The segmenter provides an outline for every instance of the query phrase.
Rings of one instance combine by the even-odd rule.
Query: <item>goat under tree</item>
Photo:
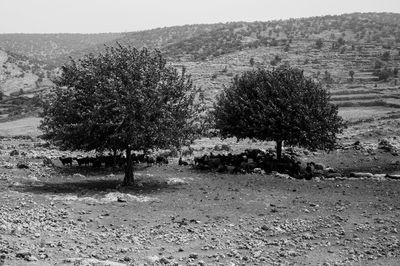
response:
[[[133,47],[118,44],[114,47],[106,47],[104,52],[96,55],[90,54],[78,60],[73,60],[62,67],[61,76],[55,80],[56,86],[46,98],[44,102],[43,118],[40,129],[44,132],[43,136],[63,149],[91,151],[114,150],[125,151],[127,164],[125,170],[124,185],[132,185],[134,181],[132,155],[132,150],[149,150],[147,149],[178,147],[194,137],[194,130],[196,107],[193,103],[196,93],[189,76],[183,68],[181,71],[169,65],[158,50],[149,51],[146,47],[140,50]]]

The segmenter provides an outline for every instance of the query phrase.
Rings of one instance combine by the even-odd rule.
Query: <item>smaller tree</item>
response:
[[[389,61],[390,59],[390,52],[388,51],[386,51],[382,54],[381,59],[381,60],[385,61]]]
[[[339,46],[343,46],[345,44],[345,40],[341,37],[339,38],[338,38],[337,42]]]
[[[323,81],[328,84],[329,84],[333,83],[333,79],[330,72],[329,72],[327,69],[324,73]]]
[[[374,63],[374,69],[381,69],[384,65],[384,64],[381,60],[377,59],[376,59]]]
[[[283,52],[288,52],[290,48],[290,45],[288,44],[286,45],[285,46],[283,50],[285,51]]]
[[[223,90],[222,94],[218,96],[213,112],[216,128],[223,137],[231,137],[256,139],[266,141],[275,141],[277,145],[277,158],[281,160],[282,148],[283,144],[292,146],[296,145],[312,149],[334,149],[337,134],[341,132],[344,125],[342,118],[338,114],[338,107],[330,103],[330,98],[328,92],[311,79],[304,76],[301,70],[288,67],[280,67],[271,71],[262,69],[252,70],[234,78],[231,85]]]
[[[394,77],[397,77],[398,75],[399,70],[397,67],[393,69],[393,73]]]
[[[275,66],[279,64],[281,61],[282,59],[278,56],[280,55],[275,55],[274,59],[270,61],[271,66]]]
[[[253,67],[255,63],[255,61],[253,57],[251,57],[249,61],[250,65]]]
[[[322,39],[318,39],[315,44],[315,45],[317,49],[321,49],[323,46],[323,40]]]
[[[391,70],[385,67],[386,68],[380,69],[376,69],[373,73],[373,75],[377,77],[377,81],[387,81],[393,74]]]
[[[351,71],[350,69],[349,74],[351,81],[355,80],[354,79],[354,75],[355,73],[352,69]]]

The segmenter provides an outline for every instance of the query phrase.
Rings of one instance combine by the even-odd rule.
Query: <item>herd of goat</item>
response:
[[[92,166],[95,168],[99,168],[103,165],[106,167],[124,167],[126,163],[126,158],[121,155],[115,155],[117,156],[109,155],[105,156],[85,157],[74,157],[76,158],[68,157],[58,157],[63,165],[68,165],[72,166],[74,160],[80,166]],[[148,165],[157,164],[168,164],[169,162],[167,156],[163,155],[153,156],[142,154],[137,155],[132,153],[132,162],[136,164],[139,163],[147,163]]]
[[[311,178],[314,171],[318,167],[313,163],[308,163],[306,167],[302,167],[301,162],[297,160],[295,155],[291,154],[284,154],[280,160],[276,159],[274,151],[265,151],[258,149],[249,149],[239,154],[206,154],[200,157],[196,157],[190,162],[183,160],[181,156],[178,161],[178,165],[191,165],[197,169],[215,171],[221,173],[225,172],[234,173],[255,173],[264,171],[266,174],[275,171],[281,173],[288,174],[293,177],[300,178]],[[126,164],[126,158],[120,155],[115,156],[109,155],[107,156],[85,157],[72,158],[70,157],[61,157],[59,158],[63,165],[72,165],[75,160],[79,166],[92,166],[96,168],[104,167],[119,167],[123,168]],[[156,164],[156,165],[169,164],[168,155],[162,154],[160,155],[132,154],[132,161],[134,164],[145,163],[149,166]]]

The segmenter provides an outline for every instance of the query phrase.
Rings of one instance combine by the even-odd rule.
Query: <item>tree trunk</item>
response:
[[[275,142],[278,144],[276,146],[277,160],[281,160],[282,158],[282,142],[284,142],[280,140]]]
[[[117,149],[113,148],[113,169],[115,169],[117,164]]]
[[[127,147],[126,152],[126,162],[125,171],[125,175],[123,183],[124,186],[130,186],[134,184],[133,165],[131,153],[131,149]]]

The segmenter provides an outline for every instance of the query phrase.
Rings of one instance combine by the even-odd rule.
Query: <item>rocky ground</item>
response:
[[[391,172],[398,170],[400,166],[393,162],[397,156],[394,152],[382,150],[378,146],[365,144],[349,146],[329,154],[319,153],[304,153],[303,158],[326,163],[343,171],[343,177],[334,179],[296,180],[280,174],[265,175],[259,174],[235,175],[200,172],[188,166],[179,167],[174,160],[167,166],[139,166],[136,172],[136,187],[128,189],[118,187],[123,173],[109,169],[95,170],[90,168],[64,167],[55,159],[62,153],[42,145],[35,140],[5,138],[1,140],[0,169],[0,265],[398,265],[400,261],[400,181],[383,176],[368,175],[349,179],[344,170],[355,170],[366,172],[374,164],[381,166],[377,170]],[[44,164],[43,156],[53,158],[54,165]]]

